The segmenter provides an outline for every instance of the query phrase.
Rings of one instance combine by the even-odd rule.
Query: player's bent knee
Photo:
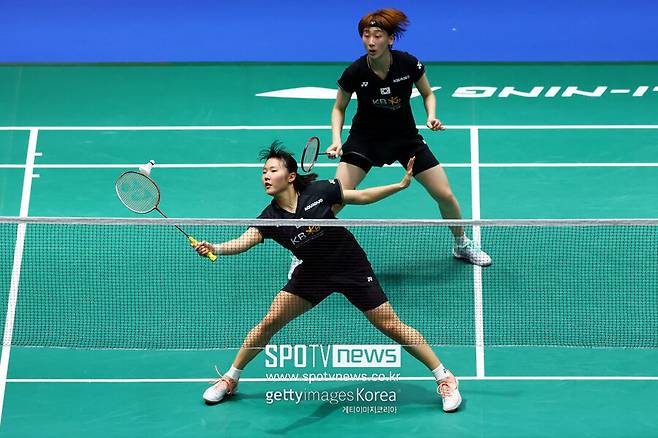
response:
[[[262,331],[268,332],[275,331],[281,328],[286,322],[288,320],[281,315],[267,315],[257,326],[257,328]]]
[[[456,198],[453,192],[449,190],[447,191],[442,191],[435,193],[433,197],[436,201],[440,203],[451,204],[456,203]]]

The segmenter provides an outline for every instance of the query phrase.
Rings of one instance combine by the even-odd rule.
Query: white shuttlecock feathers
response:
[[[155,165],[155,161],[153,160],[149,160],[149,162],[141,166],[139,166],[139,172],[147,176],[150,176],[151,171],[154,165]]]

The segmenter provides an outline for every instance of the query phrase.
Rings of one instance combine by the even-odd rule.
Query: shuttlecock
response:
[[[147,176],[151,176],[150,175],[151,170],[155,164],[155,160],[149,160],[149,162],[141,166],[139,166],[139,172]]]

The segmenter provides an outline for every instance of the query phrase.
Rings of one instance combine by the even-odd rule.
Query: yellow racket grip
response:
[[[217,256],[211,251],[209,251],[206,255],[206,256],[210,261],[214,262],[217,260]],[[198,243],[198,242],[194,237],[190,236],[188,238],[190,242],[191,246],[195,247]]]

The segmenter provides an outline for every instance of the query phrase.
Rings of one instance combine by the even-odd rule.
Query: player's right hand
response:
[[[200,256],[206,257],[207,256],[209,252],[215,252],[215,249],[212,244],[206,241],[202,241],[197,244],[194,248]]]
[[[342,145],[339,143],[332,143],[326,150],[327,155],[328,154],[329,159],[335,159],[341,156],[342,156]]]

